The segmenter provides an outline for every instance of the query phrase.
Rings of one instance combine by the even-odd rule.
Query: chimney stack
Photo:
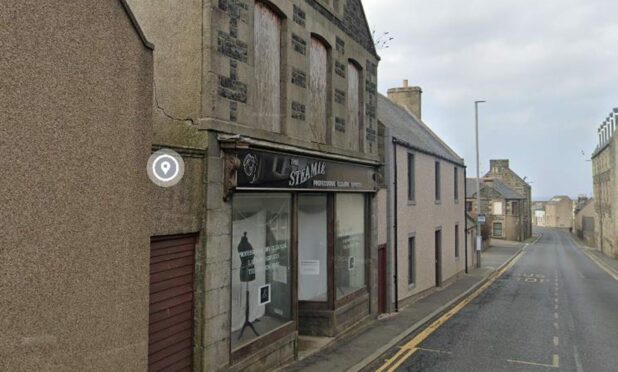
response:
[[[421,116],[422,106],[421,102],[422,90],[420,87],[416,86],[410,87],[407,79],[403,81],[403,87],[399,88],[393,88],[388,90],[387,95],[390,100],[406,109],[420,120],[421,120]]]

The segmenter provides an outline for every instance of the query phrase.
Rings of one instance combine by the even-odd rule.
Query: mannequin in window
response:
[[[252,246],[248,241],[247,232],[244,232],[240,242],[237,248],[241,260],[240,275],[240,281],[246,283],[246,297],[245,320],[238,339],[241,339],[245,329],[248,325],[252,329],[256,336],[260,335],[249,320],[250,308],[250,297],[248,284],[256,279],[256,275],[254,261],[254,250]]]

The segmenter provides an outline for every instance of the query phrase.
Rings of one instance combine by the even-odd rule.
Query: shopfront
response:
[[[374,167],[345,161],[325,159],[257,149],[241,149],[228,154],[237,158],[236,185],[232,195],[231,340],[232,354],[272,342],[286,334],[298,331],[302,334],[333,336],[370,314],[369,296],[370,226],[371,201],[375,192]]]

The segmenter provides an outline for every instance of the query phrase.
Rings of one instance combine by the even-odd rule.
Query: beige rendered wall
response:
[[[546,210],[547,224],[548,227],[567,228],[572,227],[572,199],[563,199],[560,201],[551,203],[546,206]]]
[[[203,55],[202,51],[204,8],[209,6],[210,1],[196,0],[127,0],[146,36],[156,46],[154,52],[154,143],[168,146],[181,146],[204,149],[207,145],[207,137],[205,133],[198,132],[196,124],[201,115],[202,81]]]
[[[152,57],[135,30],[120,1],[64,2],[42,0],[4,1],[0,1],[0,54],[3,58],[0,88],[0,167],[7,176],[0,178],[0,224],[4,227],[0,239],[0,371],[144,371],[147,367],[148,300],[150,216],[147,212],[148,179],[145,171],[151,144],[152,84]]]
[[[435,230],[440,226],[442,230],[442,277],[443,283],[465,269],[465,214],[464,172],[463,168],[459,168],[459,202],[455,203],[453,187],[454,183],[453,164],[441,160],[441,203],[436,203],[434,195],[434,164],[437,158],[421,153],[415,152],[416,184],[416,203],[408,203],[407,176],[407,154],[412,151],[397,145],[398,203],[398,229],[397,233],[398,249],[398,281],[399,299],[402,300],[435,286]],[[408,237],[412,235],[416,236],[416,284],[412,287],[408,287]],[[459,225],[459,240],[460,258],[455,258],[455,224]]]

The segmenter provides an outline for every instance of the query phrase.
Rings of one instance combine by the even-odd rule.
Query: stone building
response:
[[[1,1],[0,6],[0,53],[2,60],[0,71],[0,118],[1,178],[0,291],[0,371],[146,371],[148,350],[149,250],[151,214],[148,209],[149,182],[145,172],[151,145],[153,46],[145,39],[126,3],[116,0],[63,2],[44,0]]]
[[[465,162],[437,136],[421,119],[421,88],[409,87],[405,80],[403,87],[388,90],[388,97],[378,95],[378,118],[381,136],[384,140],[383,153],[385,165],[385,189],[380,191],[378,228],[381,234],[378,243],[389,247],[385,277],[393,278],[395,285],[388,303],[397,309],[401,305],[406,305],[438,287],[446,285],[467,269],[473,262],[474,251],[466,240],[469,232],[465,212]]]
[[[588,198],[577,206],[574,213],[573,233],[589,247],[596,247],[595,236],[595,219],[594,198]]]
[[[522,178],[509,167],[509,160],[504,159],[502,160],[490,160],[490,171],[484,176],[495,179],[498,179],[524,198],[522,210],[523,240],[530,238],[532,235],[532,224],[531,191],[531,186]]]
[[[562,195],[557,195],[548,201],[545,206],[545,210],[546,226],[549,227],[572,229],[573,204],[573,201],[570,197]]]
[[[541,227],[545,227],[546,225],[546,215],[545,208],[546,202],[541,201],[537,201],[532,203],[532,211],[533,225],[536,226]]]
[[[153,246],[193,246],[195,262],[188,260],[183,268],[194,273],[194,281],[183,284],[182,306],[193,306],[193,317],[182,320],[182,347],[189,345],[194,370],[267,370],[294,359],[298,351],[298,334],[336,336],[358,323],[378,313],[377,255],[375,214],[379,159],[377,136],[377,55],[360,0],[221,0],[153,1],[129,0],[146,35],[158,46],[155,51],[154,148],[171,148],[182,155],[186,165],[184,180],[172,189],[152,189],[155,220],[152,232]],[[176,353],[165,341],[151,334],[151,347],[163,358]],[[174,310],[175,300],[159,308]]]
[[[595,231],[597,247],[604,253],[611,257],[618,258],[618,218],[615,217],[618,212],[618,147],[615,134],[618,117],[618,108],[614,108],[602,125],[598,128],[599,143],[592,155],[593,188],[594,194],[596,216]]]
[[[481,206],[480,211],[486,218],[485,224],[488,228],[489,234],[491,238],[515,241],[521,241],[525,240],[526,227],[523,221],[525,201],[525,198],[500,180],[499,179],[485,178],[481,180]],[[466,204],[467,212],[476,218],[479,212],[477,205],[477,179],[471,178],[466,179]]]

